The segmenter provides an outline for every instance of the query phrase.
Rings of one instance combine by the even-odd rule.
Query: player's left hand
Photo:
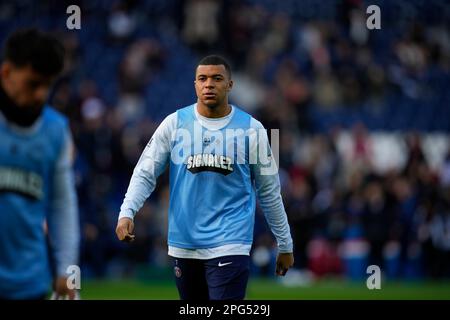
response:
[[[54,297],[52,297],[56,300],[62,299],[75,300],[76,296],[76,290],[74,289],[69,289],[67,285],[67,277],[60,276],[55,279],[53,287],[54,291]]]
[[[119,240],[121,241],[130,242],[134,241],[136,235],[132,234],[134,229],[134,224],[133,220],[127,217],[122,217],[124,218],[119,219],[116,229],[116,234]]]
[[[279,276],[284,276],[290,267],[292,267],[294,263],[294,258],[293,253],[279,253],[277,257],[276,264],[276,274]]]

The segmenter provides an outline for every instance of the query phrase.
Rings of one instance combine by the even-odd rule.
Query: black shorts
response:
[[[241,300],[245,298],[246,289],[249,276],[249,271],[250,257],[246,255],[235,255],[231,256],[225,256],[207,260],[174,258],[174,273],[179,294],[181,300]]]

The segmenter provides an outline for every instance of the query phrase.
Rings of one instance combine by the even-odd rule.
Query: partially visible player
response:
[[[46,104],[47,96],[52,84],[63,68],[64,50],[61,44],[53,37],[35,29],[22,29],[11,34],[4,45],[4,53],[0,68],[0,277],[0,299],[43,299],[47,297],[53,279],[53,289],[57,296],[76,297],[76,292],[69,289],[66,283],[68,266],[77,264],[79,237],[79,227],[76,196],[72,171],[72,140],[66,118]],[[47,248],[47,237],[45,227],[48,231],[51,254]],[[51,266],[49,256],[53,258],[55,265]],[[55,279],[52,275],[54,269]]]
[[[252,245],[256,194],[267,221],[278,243],[277,274],[283,276],[293,264],[293,247],[288,223],[280,192],[278,171],[265,170],[276,162],[249,161],[256,158],[263,146],[270,152],[267,136],[261,123],[239,108],[228,103],[228,95],[233,85],[230,67],[224,59],[218,56],[208,56],[201,60],[196,68],[195,83],[197,102],[170,115],[161,123],[146,147],[134,171],[120,211],[116,232],[119,239],[125,241],[133,241],[133,218],[155,187],[157,178],[169,164],[170,176],[170,199],[168,235],[169,255],[173,257],[177,288],[181,299],[201,299],[205,300],[244,299],[249,275],[249,254]],[[256,139],[254,134],[243,134],[246,132],[263,133],[263,139]],[[236,138],[225,139],[230,130],[237,134]]]

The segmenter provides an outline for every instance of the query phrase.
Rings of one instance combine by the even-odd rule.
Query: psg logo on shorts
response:
[[[175,276],[178,278],[180,278],[182,274],[181,271],[181,269],[177,266],[175,266],[174,269]]]

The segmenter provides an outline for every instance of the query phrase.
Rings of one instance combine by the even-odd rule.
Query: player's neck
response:
[[[201,103],[197,103],[197,112],[202,116],[209,118],[221,118],[226,116],[230,113],[232,109],[230,105],[228,103],[224,103],[223,105],[218,106],[215,108],[210,108],[205,105]]]

